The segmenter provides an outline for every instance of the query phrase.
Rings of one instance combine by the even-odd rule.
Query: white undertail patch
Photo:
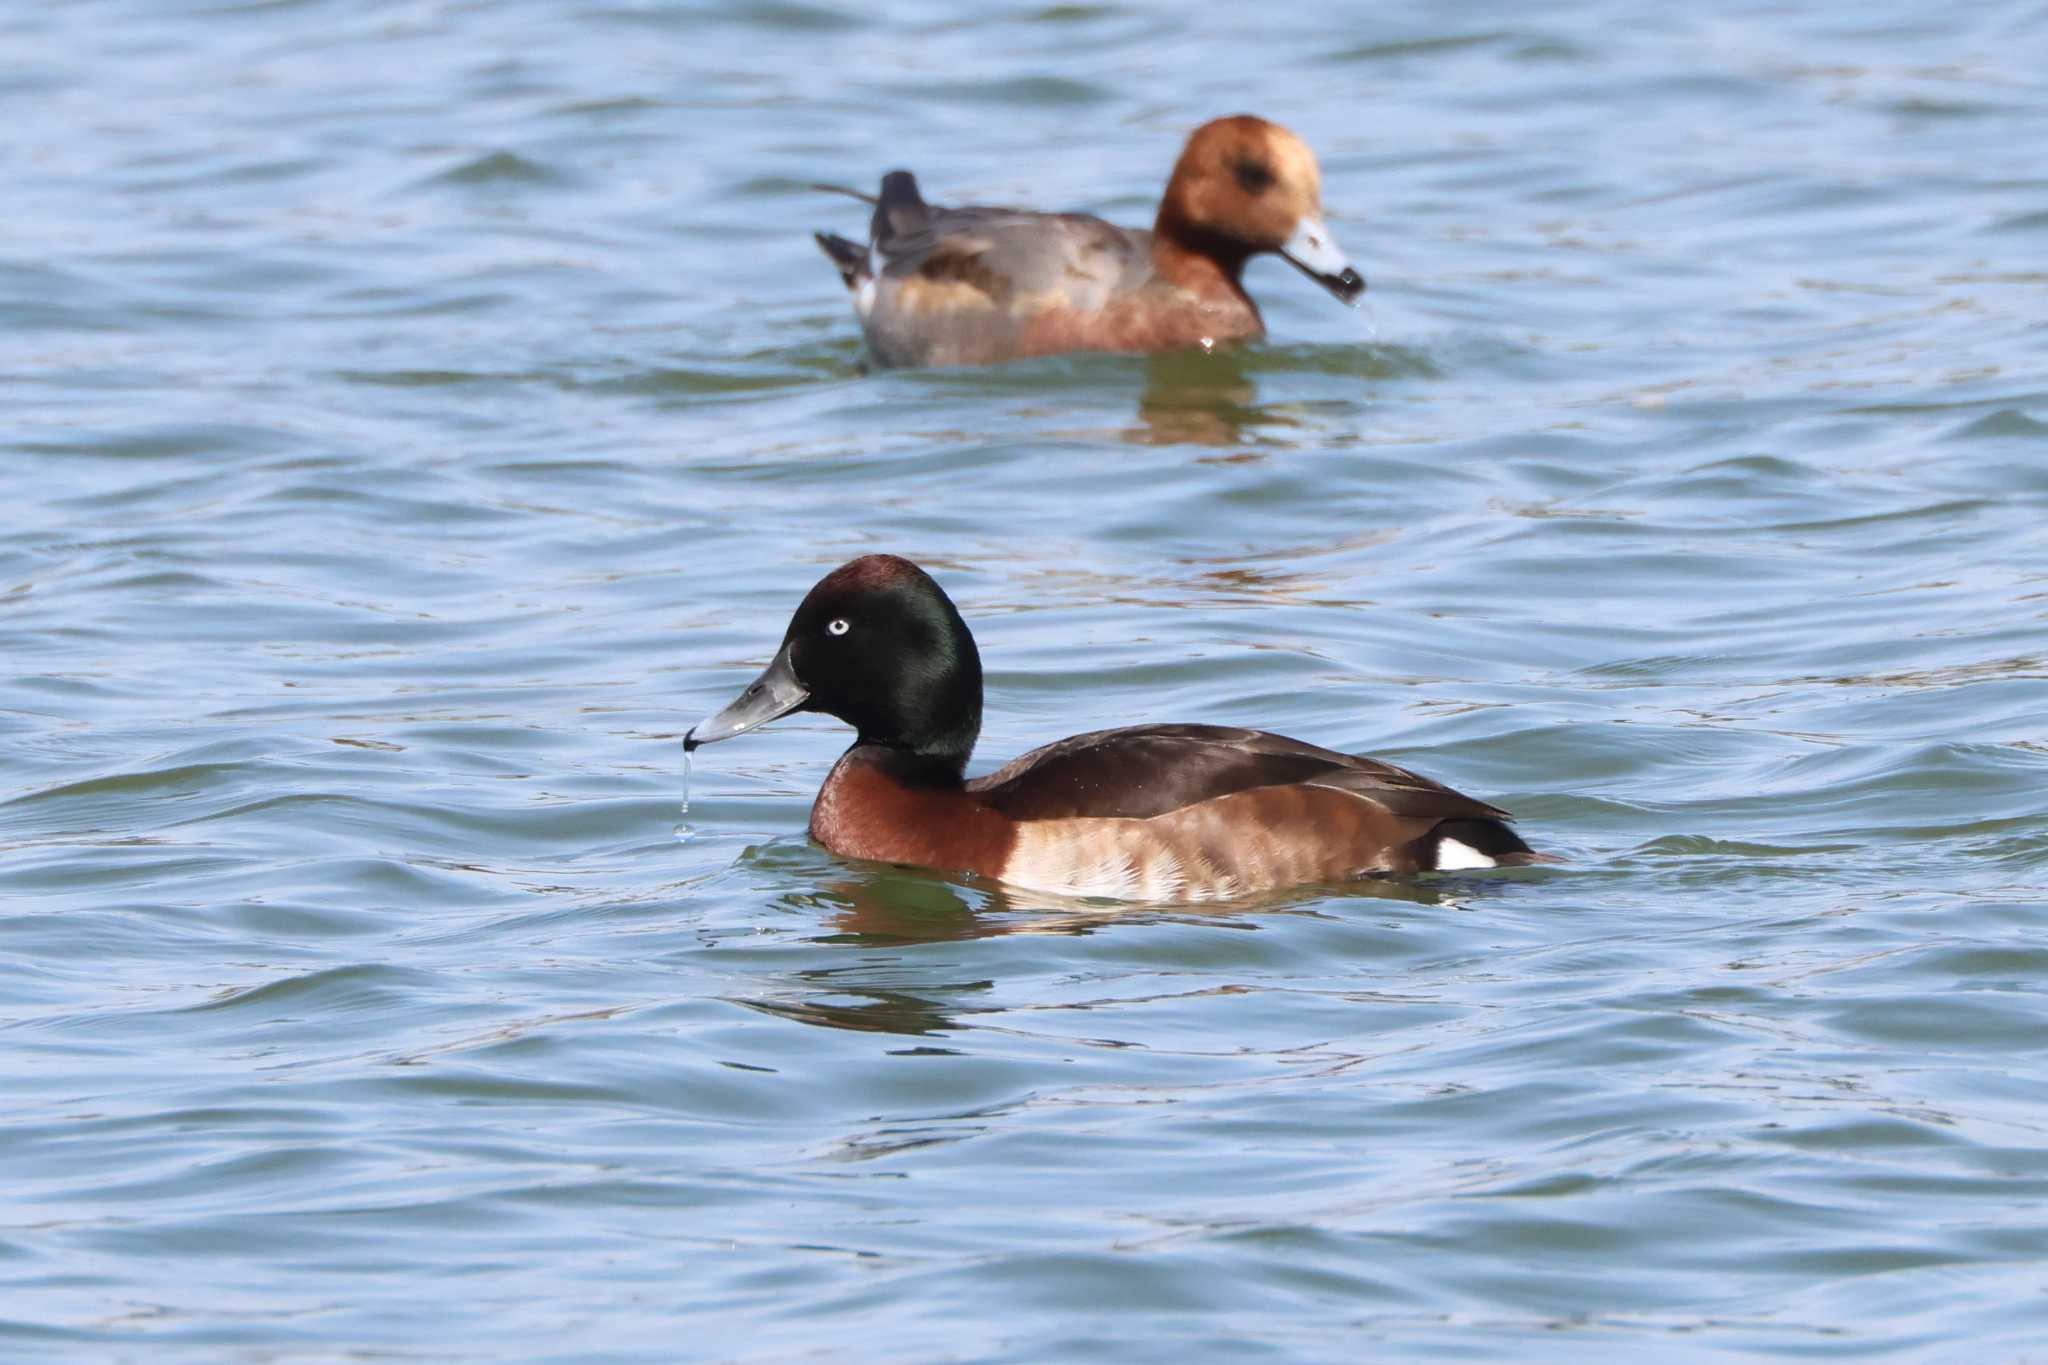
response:
[[[864,319],[871,315],[874,309],[877,295],[877,284],[874,277],[870,276],[861,281],[855,291],[855,306],[857,314]]]
[[[1497,860],[1455,839],[1445,837],[1440,840],[1435,850],[1435,870],[1449,871],[1493,868],[1499,866]]]

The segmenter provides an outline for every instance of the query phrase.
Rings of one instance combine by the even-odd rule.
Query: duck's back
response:
[[[1152,278],[1148,233],[1126,230],[1088,215],[1034,213],[1000,207],[933,208],[912,229],[881,234],[874,244],[879,269],[872,294],[856,300],[871,345],[887,364],[981,363],[1069,348],[1036,341],[1051,320],[1105,319],[1113,315],[1119,301],[1141,296]]]
[[[1364,875],[1497,866],[1534,861],[1538,857],[1508,828],[1506,812],[1400,767],[1264,732],[1202,725],[1153,725],[1088,733],[1037,749],[967,785],[971,795],[1016,823],[1016,841],[1002,877],[1021,885],[1130,899],[1181,900],[1225,898],[1285,885],[1338,882]]]
[[[875,238],[883,276],[900,280],[952,278],[961,274],[953,262],[973,261],[1014,297],[1062,293],[1074,307],[1101,307],[1113,293],[1142,287],[1151,277],[1149,231],[1122,228],[1090,215],[1039,213],[1021,209],[975,206],[944,208],[927,206],[927,214],[906,231],[892,231]]]

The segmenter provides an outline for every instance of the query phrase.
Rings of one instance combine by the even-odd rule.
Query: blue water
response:
[[[1579,6],[1321,6],[1313,14],[1172,7],[589,3],[122,3],[0,12],[0,403],[0,1355],[61,1360],[949,1359],[1790,1357],[2027,1360],[2048,1352],[2048,98],[2048,20],[2037,5]],[[1064,733],[1155,719],[1250,724],[1396,760],[1506,806],[1566,867],[1303,892],[1220,909],[1064,910],[969,881],[842,863],[804,841],[806,809],[845,732],[803,717],[697,755],[687,796],[679,736],[765,662],[801,592],[839,560],[882,548],[930,566],[977,630],[991,685],[979,770]],[[1235,356],[1062,359],[984,371],[864,373],[855,323],[811,230],[858,231],[861,207],[805,188],[913,166],[934,200],[1036,203],[1142,223],[1188,128],[1245,108],[1288,122],[1321,152],[1332,227],[1373,284],[1355,313],[1272,261],[1251,270],[1272,338]]]

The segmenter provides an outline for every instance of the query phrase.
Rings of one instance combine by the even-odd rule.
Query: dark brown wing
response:
[[[1342,790],[1380,803],[1397,816],[1427,820],[1508,818],[1505,812],[1402,768],[1369,758],[1344,754],[1266,732],[1213,726],[1172,724],[1131,727],[1082,734],[1031,751],[994,772],[966,784],[989,805],[1018,821],[1075,818],[1150,818],[1232,793],[1263,787],[1303,784]]]

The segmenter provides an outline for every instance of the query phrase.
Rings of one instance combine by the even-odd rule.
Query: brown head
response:
[[[1278,253],[1348,304],[1366,288],[1365,280],[1349,263],[1322,221],[1320,170],[1306,143],[1283,126],[1248,114],[1206,122],[1191,135],[1174,169],[1161,203],[1155,230],[1161,249],[1193,253],[1214,260],[1234,282],[1249,256],[1265,252]]]

